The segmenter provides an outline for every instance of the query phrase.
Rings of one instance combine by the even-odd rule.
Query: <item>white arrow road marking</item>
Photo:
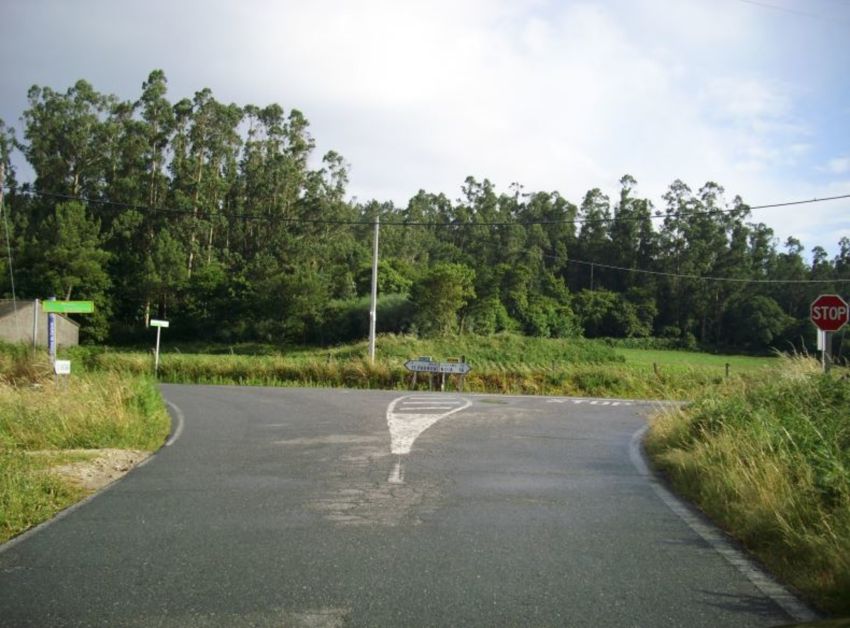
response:
[[[437,399],[431,397],[399,397],[389,404],[386,415],[391,438],[391,453],[398,455],[408,454],[419,435],[438,421],[467,408],[471,405],[471,401],[461,398]],[[416,405],[417,400],[426,400],[430,405],[426,406]]]

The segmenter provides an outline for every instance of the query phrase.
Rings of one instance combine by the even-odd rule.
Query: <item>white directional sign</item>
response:
[[[57,375],[70,375],[71,371],[71,360],[60,360],[56,359],[54,363],[54,370]]]
[[[168,328],[169,326],[169,322],[164,320],[151,319],[150,321],[150,325],[151,327],[155,327]]]
[[[471,370],[471,366],[466,363],[447,363],[418,360],[410,360],[405,363],[405,368],[413,372],[441,373],[454,374],[466,374]]]

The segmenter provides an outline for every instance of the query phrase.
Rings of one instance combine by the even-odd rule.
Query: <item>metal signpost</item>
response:
[[[831,346],[832,334],[842,328],[850,318],[850,308],[841,296],[833,294],[826,294],[818,297],[810,306],[810,318],[819,331],[818,346],[822,351],[822,363],[824,372],[828,372],[831,362]]]
[[[369,343],[368,352],[370,364],[374,364],[375,358],[376,328],[377,306],[377,282],[379,246],[379,217],[376,216],[374,225],[373,248],[372,274],[371,283],[371,293],[369,317]]]
[[[51,311],[44,309],[48,314],[48,352],[51,361],[55,361],[57,348],[56,335],[56,325],[55,314]],[[49,301],[44,302],[43,306],[45,307],[49,304],[55,303],[55,297],[51,297]]]
[[[150,319],[150,326],[157,328],[156,344],[155,353],[155,377],[158,370],[159,359],[160,341],[161,328],[169,328],[169,322],[164,320]]]

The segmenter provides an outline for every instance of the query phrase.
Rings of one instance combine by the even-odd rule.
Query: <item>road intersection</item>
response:
[[[175,434],[152,461],[60,520],[0,551],[0,625],[319,626],[366,625],[770,626],[790,622],[795,609],[774,598],[665,502],[656,480],[636,462],[635,436],[655,404],[634,401],[428,393],[403,395],[396,392],[281,389],[167,385],[162,388],[175,416]]]

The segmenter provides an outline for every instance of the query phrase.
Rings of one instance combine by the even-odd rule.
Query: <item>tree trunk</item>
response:
[[[203,166],[203,157],[201,154],[199,161],[195,184],[195,189],[193,197],[193,207],[192,224],[190,232],[189,254],[187,270],[188,278],[191,278],[193,266],[194,255],[194,251],[196,240],[196,231],[198,211],[198,202],[200,194],[200,185],[202,180]]]
[[[211,263],[214,228],[213,224],[211,223],[209,228],[208,237],[207,260],[208,265]]]

